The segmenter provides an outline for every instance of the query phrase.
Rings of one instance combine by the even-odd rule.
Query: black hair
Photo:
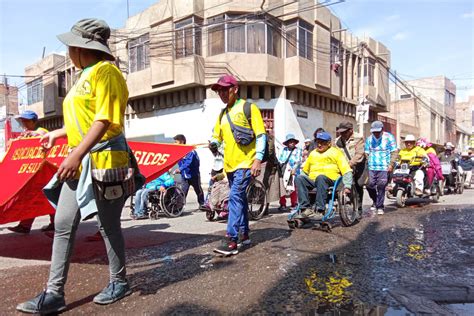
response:
[[[173,139],[184,143],[185,145],[186,143],[186,137],[182,134],[177,134]]]
[[[316,138],[317,134],[321,132],[325,132],[324,128],[320,127],[316,129],[313,135],[316,140]]]

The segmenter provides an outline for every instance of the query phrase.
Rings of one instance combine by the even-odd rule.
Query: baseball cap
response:
[[[36,121],[38,120],[38,116],[34,111],[30,110],[25,110],[19,115],[15,116],[15,119],[24,119]]]
[[[353,124],[351,122],[347,122],[347,121],[345,122],[341,122],[337,128],[336,127],[336,132],[341,133],[339,132],[344,132],[350,129],[353,129]]]
[[[414,135],[410,134],[406,135],[406,136],[404,140],[405,142],[412,141],[414,141],[412,142],[416,141],[416,139]]]
[[[330,141],[331,139],[331,135],[327,132],[318,132],[316,136],[316,140]]]
[[[237,80],[231,75],[227,74],[222,76],[218,79],[217,83],[213,84],[211,87],[212,90],[215,91],[219,90],[219,88],[224,87],[238,86]]]
[[[381,132],[384,126],[382,122],[380,121],[374,121],[371,125],[371,130],[369,131],[374,132]]]

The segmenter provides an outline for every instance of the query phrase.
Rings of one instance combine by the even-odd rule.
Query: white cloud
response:
[[[461,15],[461,17],[466,19],[473,18],[474,18],[474,11],[470,11],[472,12],[465,13]]]
[[[406,39],[408,35],[407,34],[406,32],[398,32],[391,38],[394,40],[401,41]]]
[[[394,21],[400,19],[400,15],[396,14],[395,14],[388,16],[384,19],[387,21]]]

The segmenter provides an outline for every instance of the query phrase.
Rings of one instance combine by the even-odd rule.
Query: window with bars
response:
[[[150,42],[149,37],[148,33],[129,41],[128,45],[129,61],[129,65],[130,73],[140,71],[149,67],[150,66],[149,57],[149,44]]]
[[[331,38],[331,48],[330,52],[331,64],[336,64],[336,63],[341,61],[341,56],[340,41],[334,38]]]
[[[181,58],[193,55],[202,55],[201,51],[202,41],[202,19],[194,16],[186,19],[175,23],[175,54],[176,58]]]
[[[374,82],[375,82],[374,78],[375,74],[375,59],[369,57],[365,57],[363,61],[364,69],[364,85],[366,85],[375,86]],[[362,60],[359,66],[359,72],[362,65]]]
[[[42,78],[39,78],[34,80],[27,84],[27,99],[28,105],[43,101],[43,83]]]
[[[301,20],[297,20],[287,24],[285,28],[286,50],[286,57],[292,57],[298,55],[309,60],[313,61],[313,26]]]
[[[281,39],[279,27],[275,22],[270,23],[265,17],[259,18],[246,18],[236,14],[226,14],[208,19],[209,28],[208,29],[208,52],[210,56],[228,52],[237,52],[263,54],[269,54],[277,57],[281,57]]]

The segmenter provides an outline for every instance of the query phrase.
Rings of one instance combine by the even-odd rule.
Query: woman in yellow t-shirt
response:
[[[69,146],[73,149],[59,167],[56,177],[62,183],[56,209],[55,231],[49,278],[46,290],[33,299],[17,306],[18,311],[42,314],[57,313],[66,309],[64,290],[76,231],[81,218],[84,204],[94,208],[105,244],[109,262],[110,282],[94,299],[95,303],[103,305],[113,303],[131,293],[126,277],[124,243],[120,223],[120,218],[126,195],[117,188],[110,192],[99,196],[82,183],[90,178],[90,166],[100,171],[115,170],[129,166],[130,151],[123,136],[124,124],[124,114],[128,97],[128,92],[125,80],[119,69],[114,64],[107,62],[115,59],[108,46],[107,41],[110,36],[110,29],[106,22],[96,19],[84,19],[77,22],[69,32],[58,36],[59,40],[68,46],[69,57],[75,66],[82,70],[80,77],[68,93],[63,103],[64,127],[46,134],[42,137],[44,148],[51,148],[57,138],[67,136]]]

